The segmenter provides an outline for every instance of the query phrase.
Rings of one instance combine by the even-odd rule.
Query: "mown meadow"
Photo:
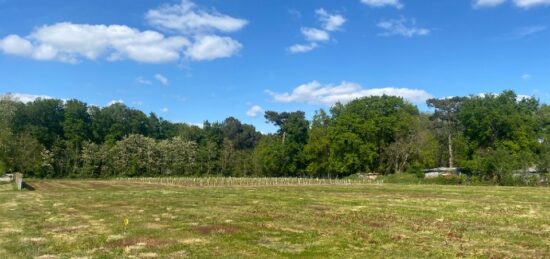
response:
[[[502,258],[506,257],[541,258],[550,257],[550,188],[420,185],[381,184],[354,181],[308,182],[264,180],[264,182],[210,182],[201,186],[188,180],[178,181],[142,179],[128,180],[32,180],[27,182],[34,190],[14,191],[9,184],[0,186],[0,258],[7,258],[198,258],[219,257],[290,258],[334,258],[395,257],[482,257]]]

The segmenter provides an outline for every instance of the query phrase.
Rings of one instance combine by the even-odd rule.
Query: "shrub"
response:
[[[394,174],[383,176],[383,177],[379,179],[382,180],[386,183],[392,183],[411,184],[415,184],[422,183],[423,179],[419,179],[416,174],[406,173],[402,173],[400,174]]]
[[[425,174],[422,170],[422,167],[420,165],[416,164],[409,168],[407,172],[410,174],[413,174],[417,176],[417,178],[423,179],[425,178]]]

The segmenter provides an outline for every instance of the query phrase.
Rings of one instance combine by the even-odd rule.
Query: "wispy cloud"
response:
[[[34,101],[38,99],[53,99],[53,97],[45,95],[38,95],[22,93],[6,93],[1,95],[0,94],[0,99],[6,99],[18,102],[29,103]]]
[[[546,30],[546,26],[537,25],[535,26],[524,27],[517,30],[514,34],[515,37],[518,38],[523,38],[536,34],[540,33]]]
[[[295,9],[289,9],[288,12],[291,16],[297,19],[300,19],[302,16],[301,12]]]
[[[379,34],[382,36],[391,36],[398,35],[406,37],[423,36],[429,35],[431,31],[427,28],[420,27],[416,25],[416,19],[410,19],[400,18],[402,19],[386,20],[380,21],[377,26],[385,31]]]
[[[161,74],[156,74],[155,73],[154,78],[162,84],[166,86],[169,85],[169,81],[168,78],[167,78]]]
[[[345,17],[339,14],[332,14],[328,12],[325,9],[321,8],[315,11],[316,14],[319,20],[322,24],[324,30],[329,31],[335,31],[340,29],[346,22],[347,21]]]
[[[513,0],[516,6],[527,9],[539,6],[546,6],[550,5],[550,0]]]
[[[136,78],[136,82],[140,84],[149,85],[153,84],[152,83],[151,81],[146,79],[142,76],[138,76],[140,77]]]
[[[528,9],[540,6],[546,6],[550,5],[550,0],[474,0],[473,3],[473,7],[476,8],[486,8],[495,7],[503,4],[507,2],[511,2],[517,7],[525,9]]]
[[[257,105],[253,105],[246,113],[247,116],[252,117],[256,117],[262,113],[264,112],[263,108]]]
[[[272,96],[273,101],[283,103],[303,103],[316,104],[331,105],[337,102],[346,103],[355,99],[367,96],[381,96],[383,95],[398,96],[415,103],[422,103],[433,96],[424,90],[405,88],[386,87],[382,88],[373,88],[367,89],[356,83],[347,82],[343,82],[337,85],[323,85],[317,81],[313,81],[308,83],[297,86],[292,92],[279,93],[268,90],[267,93]]]
[[[394,7],[398,9],[400,9],[404,7],[404,5],[398,0],[361,0],[361,4],[362,3],[371,7],[377,7],[375,8],[384,7]]]
[[[302,33],[306,39],[306,40],[311,42],[316,41],[328,41],[330,38],[330,34],[326,31],[314,28],[302,27],[301,30]]]
[[[542,25],[535,25],[531,26],[521,27],[510,32],[495,38],[498,40],[519,40],[528,38],[533,37],[537,35],[546,31],[547,27]]]
[[[149,10],[146,15],[147,21],[152,25],[162,30],[174,31],[192,37],[193,41],[184,53],[186,57],[192,60],[199,61],[211,60],[221,58],[227,58],[236,55],[243,47],[241,43],[229,37],[217,35],[220,33],[229,33],[238,31],[244,28],[249,22],[245,19],[237,18],[214,11],[209,11],[201,8],[189,0],[182,0],[179,4],[171,5],[164,5],[155,9]]]
[[[302,53],[311,51],[318,47],[319,46],[315,43],[310,43],[306,44],[297,44],[290,46],[288,50],[292,53]]]
[[[494,7],[499,5],[505,2],[507,0],[474,0],[473,3],[474,8],[479,8]]]
[[[302,53],[311,51],[320,46],[317,42],[328,42],[331,38],[331,32],[341,30],[341,28],[345,23],[347,21],[342,15],[328,12],[325,9],[321,8],[315,11],[319,24],[320,22],[322,28],[306,27],[301,27],[301,32],[308,43],[295,44],[289,47],[288,51],[292,53]]]
[[[189,0],[182,0],[179,4],[171,5],[164,5],[155,9],[149,10],[146,15],[146,20],[152,25],[162,29],[174,31],[188,35],[205,34],[215,32],[222,32],[226,33],[238,31],[248,24],[248,20],[233,17],[213,11],[208,11],[198,7],[196,4]]]

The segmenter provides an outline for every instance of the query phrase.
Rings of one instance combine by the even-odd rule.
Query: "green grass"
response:
[[[525,257],[550,258],[550,188],[484,187],[460,186],[372,184],[291,186],[227,187],[196,187],[175,183],[145,182],[122,180],[100,181],[78,181],[74,180],[44,181],[29,181],[36,191],[14,191],[9,188],[0,190],[0,258],[66,258],[77,257],[100,258],[143,257],[177,258],[181,257],[202,258],[207,257],[302,258],[429,257]],[[126,227],[123,222],[126,217],[130,220]]]

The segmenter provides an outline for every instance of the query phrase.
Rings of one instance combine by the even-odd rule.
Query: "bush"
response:
[[[378,179],[385,181],[383,182],[387,183],[391,183],[410,184],[418,184],[423,182],[423,179],[419,179],[416,174],[406,173],[402,173],[400,174],[393,174],[384,176]]]
[[[425,174],[422,170],[422,167],[420,165],[416,164],[409,168],[407,172],[410,174],[413,174],[417,176],[417,178],[423,179],[425,178]]]

